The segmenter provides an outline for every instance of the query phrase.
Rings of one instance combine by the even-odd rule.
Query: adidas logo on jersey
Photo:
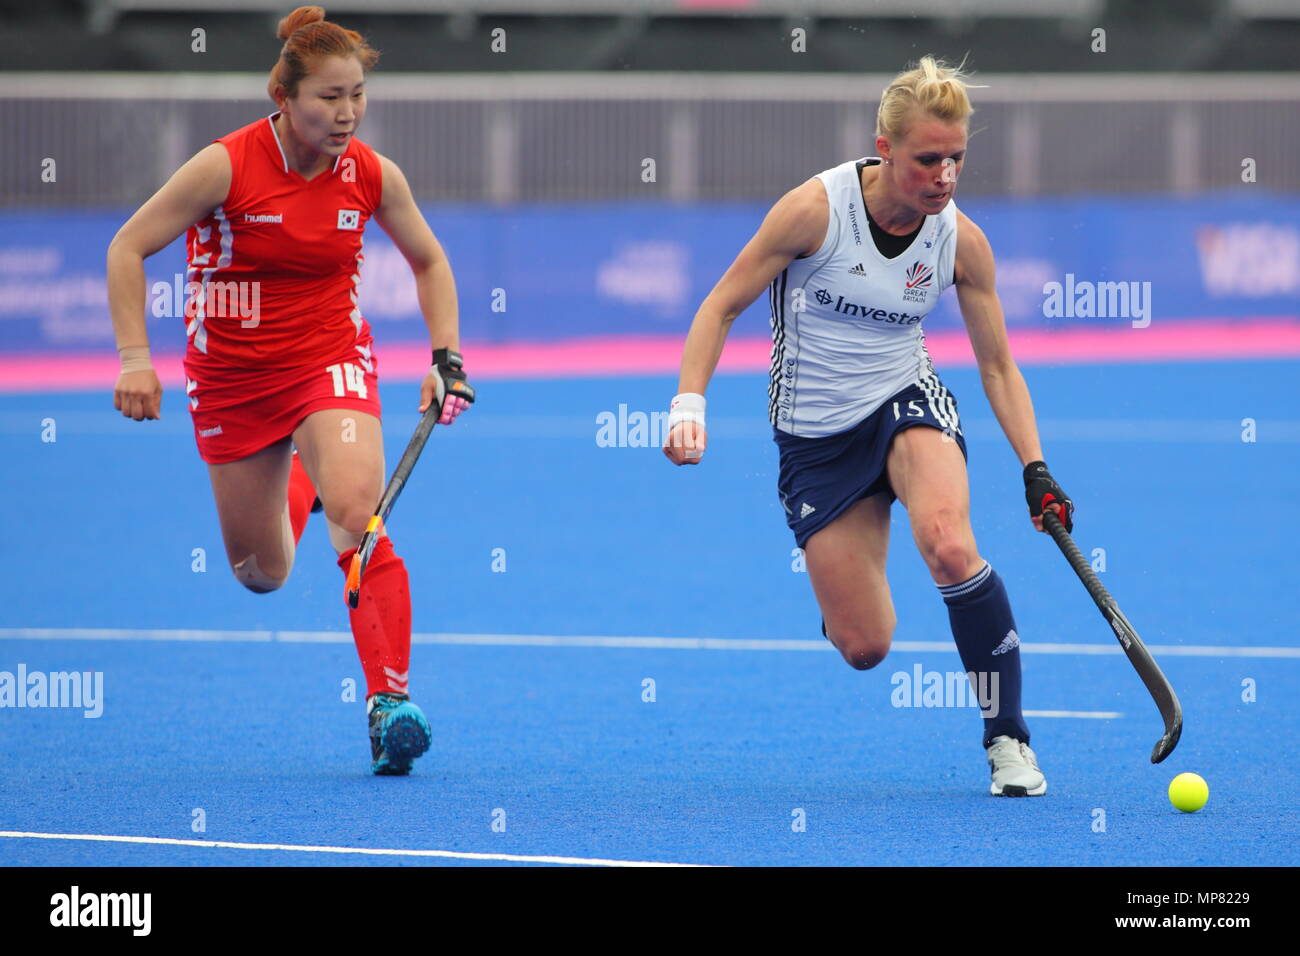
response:
[[[992,652],[994,656],[1010,652],[1020,646],[1020,640],[1016,631],[1012,629],[1007,634],[998,646]]]
[[[861,263],[860,263],[855,266],[847,270],[848,274],[859,277],[866,278],[867,274]]]
[[[814,513],[816,509],[812,506],[805,502],[801,506],[799,516],[801,520]]]

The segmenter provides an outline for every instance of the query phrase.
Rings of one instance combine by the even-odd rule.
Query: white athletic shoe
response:
[[[1034,752],[1028,745],[1008,736],[999,736],[994,738],[987,750],[987,757],[992,776],[990,791],[992,795],[1009,797],[1040,796],[1046,793],[1047,787],[1045,778],[1038,766]]]

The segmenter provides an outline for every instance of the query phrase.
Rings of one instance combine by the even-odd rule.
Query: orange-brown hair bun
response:
[[[300,6],[290,14],[280,20],[277,29],[277,39],[286,40],[298,29],[310,23],[326,21],[324,8],[317,6]]]
[[[295,97],[300,82],[307,75],[314,60],[330,56],[356,56],[364,71],[372,69],[379,57],[378,52],[371,48],[360,34],[325,19],[325,10],[318,6],[300,6],[280,21],[277,30],[277,37],[284,41],[279,59],[270,74],[267,89],[271,98],[275,101],[276,88],[282,87],[287,97]]]

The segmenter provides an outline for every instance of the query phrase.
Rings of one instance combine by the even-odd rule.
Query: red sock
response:
[[[384,592],[386,597],[385,624],[390,649],[394,662],[393,666],[404,688],[408,684],[411,643],[411,603],[408,574],[403,560],[394,553],[390,539],[385,536],[381,541],[391,558],[389,574],[391,578]]]
[[[381,692],[408,694],[411,617],[408,575],[403,560],[395,555],[389,538],[385,536],[379,539],[364,573],[358,607],[350,610],[351,627],[367,682],[367,696]],[[350,549],[339,557],[338,564],[346,575],[356,549]]]
[[[288,487],[288,500],[291,526],[296,544],[300,540],[309,516],[311,507],[316,497],[316,491],[298,455],[293,455]]]

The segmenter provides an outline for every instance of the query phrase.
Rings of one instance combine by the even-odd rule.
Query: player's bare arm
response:
[[[829,206],[824,186],[812,178],[778,200],[756,232],[699,307],[685,342],[679,381],[678,394],[700,396],[700,408],[691,417],[672,423],[663,451],[676,464],[698,464],[707,443],[703,419],[702,397],[720,358],[731,324],[795,258],[815,253],[825,239],[829,218]]]
[[[1030,394],[1010,350],[1003,311],[995,287],[995,264],[991,246],[982,230],[958,210],[957,246],[954,278],[960,308],[977,361],[985,393],[999,422],[1022,466],[1044,460]],[[1038,531],[1043,531],[1041,516],[1030,516]],[[1049,507],[1060,516],[1062,505],[1054,504]]]
[[[145,316],[145,288],[144,259],[164,248],[224,201],[231,184],[231,165],[225,147],[212,143],[190,159],[123,225],[110,244],[107,254],[107,281],[110,311],[116,340],[123,366],[115,386],[114,405],[125,416],[137,421],[160,418],[162,388],[149,360]]]
[[[413,269],[420,308],[429,330],[431,348],[435,350],[444,348],[459,352],[458,319],[458,302],[454,279],[448,258],[417,205],[405,176],[393,161],[378,154],[383,176],[382,197],[374,217]],[[424,412],[436,391],[437,378],[431,371],[422,384],[419,411]]]

